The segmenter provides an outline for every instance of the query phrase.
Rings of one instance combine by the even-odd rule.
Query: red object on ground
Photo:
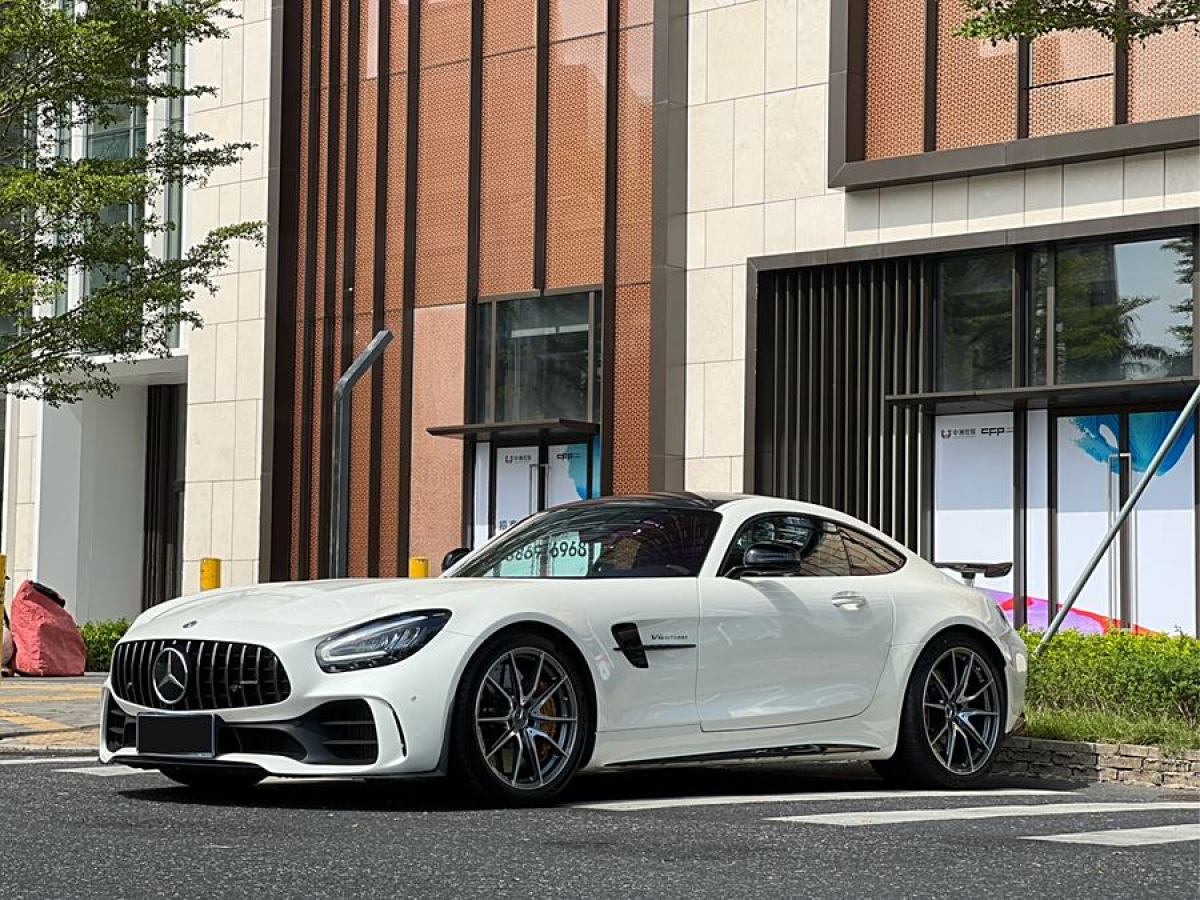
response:
[[[74,620],[62,605],[63,601],[51,590],[30,581],[24,581],[12,601],[11,624],[13,640],[16,646],[15,669],[20,675],[35,676],[78,676],[84,674],[87,654],[86,647]]]

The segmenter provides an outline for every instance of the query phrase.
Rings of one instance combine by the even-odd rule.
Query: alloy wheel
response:
[[[536,790],[551,784],[567,769],[580,739],[579,716],[580,710],[576,687],[563,664],[551,653],[535,647],[522,647],[505,652],[491,663],[479,687],[475,702],[475,729],[479,750],[492,774],[505,785],[516,790]]]
[[[966,647],[952,647],[937,658],[927,677],[923,693],[923,717],[926,740],[938,761],[947,770],[957,775],[971,775],[986,765],[994,750],[1002,728],[1000,719],[1001,705],[999,687],[992,667],[975,651]]]

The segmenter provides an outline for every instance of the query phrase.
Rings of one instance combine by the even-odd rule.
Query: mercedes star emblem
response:
[[[152,670],[152,679],[154,692],[163,703],[169,706],[177,704],[185,697],[188,678],[188,666],[186,658],[180,651],[171,646],[160,651],[154,659]]]

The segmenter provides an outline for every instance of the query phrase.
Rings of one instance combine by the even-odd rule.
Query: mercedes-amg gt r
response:
[[[814,505],[755,496],[663,494],[580,502],[534,515],[471,552],[453,551],[441,578],[333,580],[224,589],[174,600],[143,612],[117,647],[103,694],[101,760],[154,769],[193,787],[236,788],[273,776],[452,776],[479,795],[506,803],[546,802],[583,769],[772,757],[871,761],[885,777],[946,787],[969,787],[988,771],[1003,737],[1019,723],[1028,665],[1025,648],[993,601],[858,520]],[[968,576],[1005,570],[972,563],[956,566]]]

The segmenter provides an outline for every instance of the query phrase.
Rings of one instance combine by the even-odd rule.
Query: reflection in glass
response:
[[[948,391],[1011,387],[1012,333],[1012,257],[1008,254],[947,257],[938,263],[937,293],[938,307],[938,389]]]
[[[1057,252],[1055,305],[1056,377],[1060,383],[1084,383],[1187,375],[1192,372],[1194,243],[1191,236],[1120,244],[1104,243],[1063,247]]]
[[[560,418],[595,421],[599,409],[598,295],[587,293],[498,301],[480,304],[476,325],[477,395],[476,415],[480,421],[513,422]]]
[[[562,507],[530,518],[505,533],[457,571],[454,577],[545,578],[695,577],[703,563],[721,518],[717,513],[703,509],[673,509],[635,502],[612,504]]]
[[[1030,267],[1031,287],[1030,291],[1031,307],[1029,311],[1029,385],[1044,385],[1046,381],[1046,364],[1047,334],[1046,330],[1047,300],[1053,274],[1051,253],[1047,250],[1039,250],[1032,253]]]

